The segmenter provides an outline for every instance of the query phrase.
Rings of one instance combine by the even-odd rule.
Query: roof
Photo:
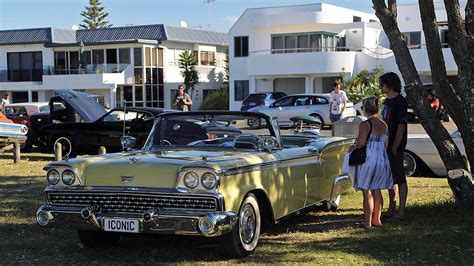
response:
[[[197,43],[217,45],[228,45],[228,34],[226,33],[179,27],[171,26],[166,26],[162,24],[154,24],[152,25],[145,25],[116,27],[93,29],[71,30],[48,28],[20,29],[14,30],[4,30],[0,31],[0,45],[31,44],[43,44],[46,46],[63,46],[76,45],[81,42],[88,45],[101,44],[109,44],[135,42],[141,42],[146,43],[150,41],[156,43],[165,40]]]
[[[0,44],[6,45],[25,44],[33,44],[56,43],[64,43],[75,42],[75,32],[72,30],[57,29],[47,28],[34,28],[30,29],[4,30],[0,31]]]
[[[195,29],[165,25],[166,40],[175,41],[194,42],[206,44],[223,45],[228,45],[228,34],[226,33]]]
[[[95,43],[115,41],[132,40],[142,39],[151,40],[162,40],[166,39],[164,27],[162,24],[157,24],[155,25],[127,26],[123,27],[115,27],[95,29],[79,30],[76,33],[76,38],[77,42],[90,43]]]

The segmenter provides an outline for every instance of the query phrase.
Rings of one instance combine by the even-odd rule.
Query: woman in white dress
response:
[[[379,106],[379,99],[373,95],[363,100],[363,111],[368,119],[360,124],[359,128],[359,132],[355,143],[346,155],[343,162],[343,171],[351,174],[353,178],[353,185],[356,190],[362,190],[364,199],[363,204],[364,208],[364,222],[358,225],[366,228],[377,227],[382,225],[380,220],[383,206],[383,201],[381,189],[392,189],[393,183],[388,157],[386,152],[386,148],[388,139],[388,129],[386,123],[378,116]],[[349,155],[354,149],[363,147],[366,146],[366,159],[364,163],[359,165],[349,165]]]

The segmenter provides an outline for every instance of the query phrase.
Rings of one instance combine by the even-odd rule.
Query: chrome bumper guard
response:
[[[53,224],[68,225],[74,224],[79,229],[104,230],[104,219],[108,218],[135,219],[139,219],[140,228],[139,233],[157,233],[166,234],[195,235],[209,237],[219,236],[230,232],[237,221],[238,217],[233,212],[219,211],[185,211],[163,210],[150,210],[140,214],[123,213],[113,214],[102,214],[99,206],[94,205],[86,207],[62,207],[45,204],[39,207],[36,214],[36,220],[38,224],[44,227],[49,226]]]

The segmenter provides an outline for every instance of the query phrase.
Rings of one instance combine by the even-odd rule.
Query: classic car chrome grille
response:
[[[52,205],[63,206],[82,206],[99,205],[103,211],[114,213],[142,213],[153,208],[164,209],[207,210],[217,210],[217,200],[211,197],[171,195],[157,194],[142,194],[113,192],[48,192],[49,201]]]

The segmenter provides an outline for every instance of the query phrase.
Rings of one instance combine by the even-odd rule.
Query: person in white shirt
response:
[[[9,104],[10,104],[9,95],[7,92],[2,99],[1,103],[1,107],[3,108],[0,108],[4,111],[5,110],[5,106]]]
[[[334,82],[333,86],[334,90],[331,92],[330,97],[329,109],[330,113],[330,119],[332,123],[333,123],[341,119],[346,107],[346,103],[348,99],[345,92],[341,90],[341,86],[338,82]]]

